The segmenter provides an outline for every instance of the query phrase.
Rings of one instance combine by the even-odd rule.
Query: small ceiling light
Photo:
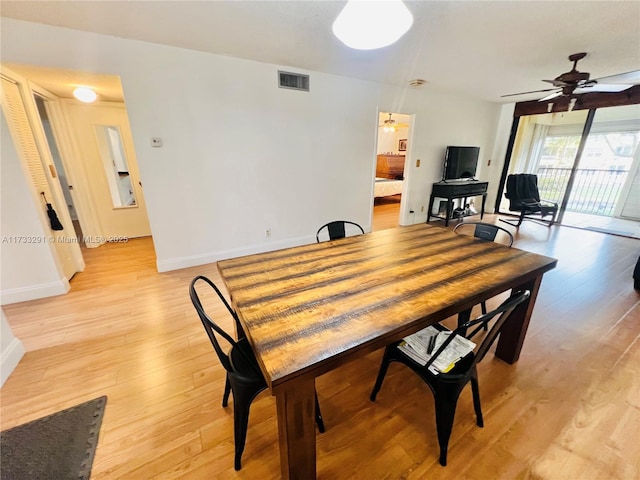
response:
[[[74,97],[79,100],[86,103],[92,103],[97,99],[97,95],[94,90],[88,87],[76,87],[73,92]]]
[[[401,0],[349,0],[334,22],[332,28],[334,35],[350,48],[362,50],[368,50],[380,48],[393,44],[409,30],[413,23],[413,16]]]

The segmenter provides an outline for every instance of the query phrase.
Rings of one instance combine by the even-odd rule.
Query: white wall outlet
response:
[[[421,210],[419,211],[424,212],[424,206],[421,206]]]
[[[161,138],[157,137],[152,137],[150,140],[151,146],[154,147],[162,147],[163,143]]]
[[[272,237],[271,236],[271,229],[266,229],[265,233],[265,237],[268,238]]]

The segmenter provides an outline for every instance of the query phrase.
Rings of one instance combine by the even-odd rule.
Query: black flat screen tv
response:
[[[446,150],[444,169],[443,176],[443,180],[471,179],[475,177],[479,155],[479,147],[457,146],[448,146]]]

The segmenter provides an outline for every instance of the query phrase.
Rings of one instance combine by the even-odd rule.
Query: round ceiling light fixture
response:
[[[413,16],[401,0],[349,0],[334,22],[332,28],[334,35],[350,48],[362,50],[370,50],[384,47],[393,44],[409,30],[413,23]]]
[[[75,98],[83,102],[88,103],[92,103],[97,99],[97,95],[94,90],[89,87],[80,86],[74,89],[73,94]]]

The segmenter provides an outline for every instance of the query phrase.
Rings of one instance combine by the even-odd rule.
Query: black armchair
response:
[[[507,176],[505,197],[510,200],[509,211],[520,212],[520,216],[517,221],[513,220],[499,219],[502,221],[514,226],[519,227],[525,219],[534,221],[550,226],[554,225],[558,209],[557,203],[541,199],[538,188],[537,176],[533,174],[512,174]],[[529,215],[539,215],[541,218],[533,218]],[[550,220],[543,220],[547,216],[551,216]]]

